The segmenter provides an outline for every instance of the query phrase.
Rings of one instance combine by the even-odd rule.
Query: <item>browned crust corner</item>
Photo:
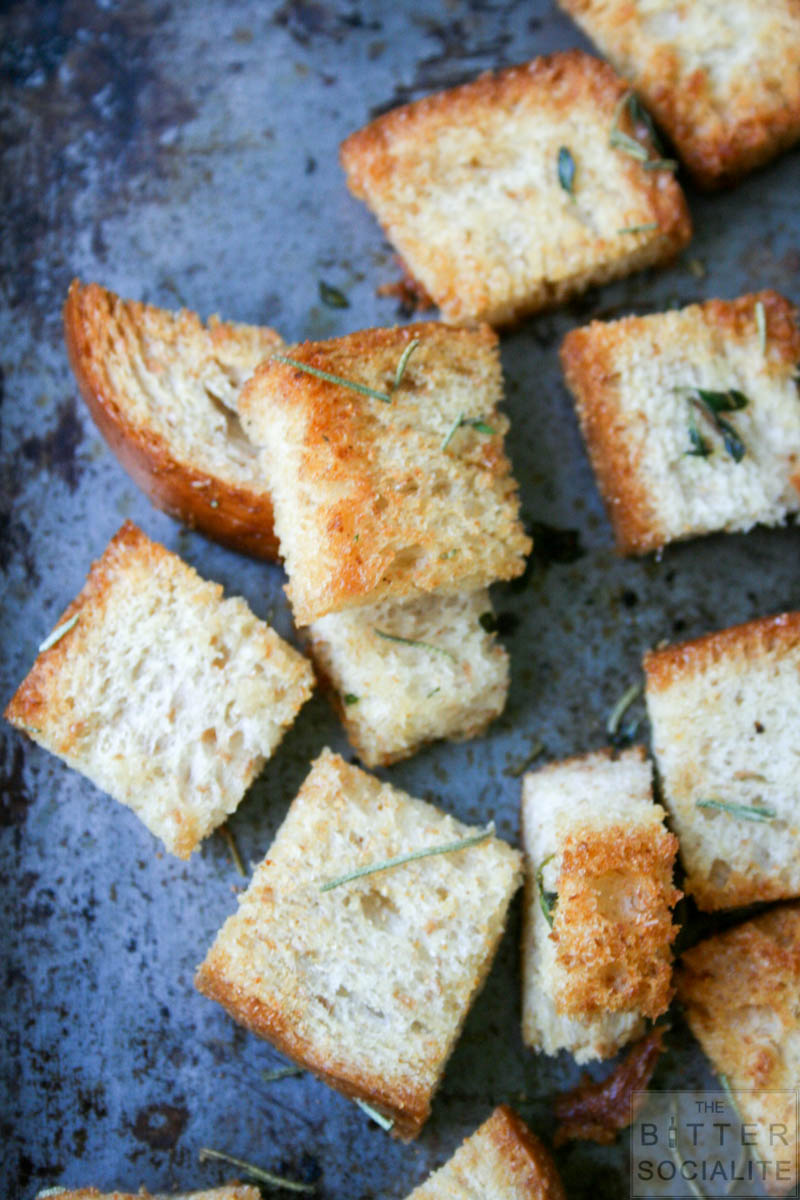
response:
[[[256,1035],[268,1041],[294,1062],[311,1072],[330,1087],[351,1099],[362,1101],[393,1122],[390,1134],[405,1143],[417,1137],[430,1113],[430,1096],[420,1088],[387,1087],[384,1080],[376,1076],[350,1074],[338,1066],[334,1067],[322,1057],[312,1041],[291,1024],[280,1010],[245,992],[226,975],[226,954],[213,948],[206,959],[198,968],[195,975],[195,986],[200,993],[220,1004],[233,1019]]]
[[[623,555],[642,555],[661,548],[667,540],[631,447],[628,427],[619,409],[619,386],[614,365],[614,353],[619,342],[627,337],[630,326],[637,318],[611,323],[597,321],[566,334],[560,349],[560,359],[567,385],[572,395],[584,440],[613,531],[618,552]]]
[[[565,1200],[565,1194],[558,1171],[550,1153],[513,1109],[508,1104],[500,1104],[478,1132],[483,1132],[494,1144],[501,1159],[508,1162],[520,1176],[518,1183],[525,1188],[524,1195],[530,1200]]]
[[[701,674],[718,661],[734,657],[756,662],[770,655],[783,655],[800,648],[800,610],[754,619],[745,623],[707,634],[696,639],[649,651],[643,657],[647,692],[661,691],[686,678]]]
[[[273,530],[272,500],[264,492],[226,483],[175,458],[166,440],[157,432],[132,425],[117,403],[102,361],[102,331],[116,297],[96,283],[85,285],[75,278],[70,286],[63,310],[64,332],[68,357],[82,396],[97,427],[122,466],[157,507],[188,526],[233,549],[255,557],[271,560],[279,559],[279,546]],[[213,332],[221,338],[228,327],[220,323]]]

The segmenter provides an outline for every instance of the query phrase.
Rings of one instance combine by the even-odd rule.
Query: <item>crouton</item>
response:
[[[501,1104],[472,1135],[465,1140],[449,1161],[412,1192],[407,1200],[473,1200],[477,1197],[490,1197],[494,1200],[564,1200],[565,1194],[555,1165],[549,1152],[509,1106]]]
[[[36,1200],[42,1200],[46,1197],[55,1200],[261,1200],[261,1193],[258,1187],[240,1184],[231,1184],[217,1188],[187,1193],[152,1194],[143,1189],[135,1193],[120,1192],[102,1193],[94,1188],[84,1188],[76,1190],[53,1188],[49,1188],[39,1193]]]
[[[800,334],[795,307],[775,292],[765,291],[730,301],[713,300],[678,311],[592,324],[568,333],[561,348],[562,364],[621,554],[643,554],[675,540],[723,530],[747,530],[756,523],[777,524],[800,509],[800,412],[796,376],[800,355]]]
[[[504,708],[509,684],[508,655],[491,630],[494,619],[488,590],[434,595],[408,601],[389,601],[322,617],[309,628],[309,648],[319,674],[329,686],[351,743],[365,766],[387,765],[411,755],[425,743],[442,738],[461,740],[478,736]]]
[[[685,887],[701,909],[712,910],[800,895],[800,780],[798,769],[797,714],[800,709],[800,611],[763,618],[648,653],[644,660],[647,707],[652,728],[652,740],[664,801],[680,841],[680,852],[687,875]]]
[[[313,689],[313,673],[309,662],[254,616],[242,598],[223,599],[221,586],[202,580],[193,569],[127,522],[92,568],[84,588],[63,615],[44,647],[5,712],[5,718],[131,809],[172,853],[184,858],[237,807],[246,790]]]
[[[523,1039],[534,1049],[553,1054],[568,1048],[579,1062],[608,1057],[643,1031],[645,1018],[653,1019],[665,1011],[672,997],[670,945],[676,933],[670,910],[680,897],[671,881],[678,840],[663,827],[664,810],[652,802],[651,770],[642,747],[634,747],[615,759],[607,749],[549,765],[523,779],[522,826],[526,868],[523,941]]]
[[[334,878],[411,853],[477,836],[482,833],[374,778],[326,750],[316,759],[269,852],[197,972],[196,985],[202,993],[220,1002],[234,1018],[345,1095],[371,1105],[402,1140],[416,1137],[429,1114],[431,1099],[472,1001],[484,981],[502,933],[508,904],[520,881],[520,855],[491,835],[470,847],[424,857],[323,890]]]
[[[372,329],[329,341],[293,347],[289,357],[303,368],[275,360],[263,363],[241,393],[239,408],[248,437],[266,449],[265,459],[275,511],[275,524],[289,576],[288,593],[298,625],[307,625],[330,612],[392,598],[421,596],[436,590],[470,590],[521,574],[531,544],[519,522],[517,489],[503,446],[509,420],[497,410],[502,398],[502,373],[496,335],[488,328],[455,330],[431,322],[390,329]],[[325,372],[382,394],[383,400],[309,374],[308,370]],[[393,381],[406,364],[398,387]]]
[[[474,81],[391,111],[349,137],[340,149],[350,191],[368,204],[413,275],[452,323],[482,320],[500,326],[562,301],[588,287],[673,258],[691,237],[691,224],[683,194],[669,169],[663,169],[646,125],[619,106],[627,87],[605,63],[576,49],[482,76]],[[614,128],[636,142],[634,158],[608,142]]]
[[[74,279],[64,307],[64,327],[69,360],[84,399],[99,430],[127,472],[159,508],[210,537],[242,552],[274,560],[279,547],[273,531],[272,504],[255,448],[243,434],[236,410],[236,394],[260,361],[283,344],[279,335],[269,328],[223,323],[213,316],[205,325],[193,311],[173,312],[122,298],[95,283],[84,285]]]
[[[677,995],[684,1008],[688,1023],[717,1073],[725,1079],[743,1122],[752,1123],[759,1158],[771,1166],[764,1184],[768,1193],[780,1196],[798,1183],[797,1094],[800,1064],[800,906],[783,905],[738,926],[704,940],[683,954],[676,970]]]
[[[736,4],[680,3],[664,0],[559,0],[561,5],[640,94],[677,147],[678,152],[698,184],[707,189],[729,184],[800,139],[800,6],[796,0],[736,0]]]

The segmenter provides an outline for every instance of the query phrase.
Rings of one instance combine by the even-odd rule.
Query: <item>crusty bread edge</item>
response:
[[[271,499],[266,493],[231,484],[193,468],[175,457],[167,442],[160,434],[134,426],[118,405],[87,331],[84,313],[86,294],[99,287],[95,284],[83,285],[75,278],[71,283],[63,311],[64,333],[68,357],[82,396],[97,427],[122,466],[156,506],[189,527],[233,549],[255,557],[275,560],[279,558],[279,546],[273,530],[273,513]]]

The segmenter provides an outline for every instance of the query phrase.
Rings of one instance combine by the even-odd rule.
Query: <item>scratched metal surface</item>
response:
[[[2,6],[2,429],[3,703],[26,672],[38,645],[122,520],[131,519],[290,634],[280,571],[213,546],[152,509],[112,458],[76,396],[61,343],[60,307],[71,277],[98,280],[125,295],[276,326],[288,339],[333,335],[398,319],[396,301],[376,297],[376,286],[397,277],[389,249],[366,210],[348,196],[336,158],[339,140],[379,110],[500,65],[584,42],[545,0],[285,2],[32,0]],[[468,1022],[422,1136],[411,1148],[394,1144],[353,1106],[311,1078],[264,1082],[279,1057],[192,990],[192,972],[234,902],[239,883],[221,838],[212,838],[188,865],[164,855],[133,815],[4,725],[0,733],[2,831],[5,1055],[0,1192],[27,1198],[48,1184],[159,1189],[211,1186],[227,1172],[196,1161],[199,1146],[211,1145],[317,1185],[321,1197],[404,1197],[500,1100],[511,1099],[545,1138],[552,1136],[551,1096],[579,1075],[572,1062],[531,1056],[520,1044],[517,967],[518,901],[494,971]],[[579,556],[538,553],[523,588],[496,588],[514,666],[508,711],[484,739],[462,746],[436,745],[387,773],[393,781],[473,821],[495,817],[504,836],[517,840],[519,782],[510,772],[539,738],[553,759],[602,745],[608,709],[637,673],[645,647],[800,603],[796,529],[710,539],[669,550],[660,561],[618,562],[557,366],[556,348],[566,329],[599,313],[639,311],[768,285],[798,295],[800,154],[793,153],[723,197],[690,199],[698,233],[687,257],[666,272],[640,275],[527,324],[503,342],[514,459],[527,518],[576,533]],[[325,743],[346,750],[337,722],[319,697],[308,707],[231,822],[245,860],[261,859],[313,756]],[[626,1139],[608,1150],[578,1144],[558,1154],[571,1196],[617,1197],[628,1192]],[[678,1017],[656,1083],[689,1085],[711,1078]],[[334,310],[319,302],[320,279],[342,290],[351,306]],[[695,278],[687,258],[702,259],[708,274]]]

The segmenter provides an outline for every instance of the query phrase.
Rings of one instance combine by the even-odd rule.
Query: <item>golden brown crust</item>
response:
[[[543,107],[543,120],[580,109],[608,114],[609,128],[616,104],[628,87],[606,63],[580,50],[574,49],[540,57],[496,72],[488,71],[469,83],[431,95],[390,111],[351,135],[340,146],[340,157],[352,193],[368,203],[389,193],[397,167],[392,149],[396,143],[413,141],[421,155],[443,128],[465,129],[479,128],[486,115],[500,110],[512,113],[532,102]],[[566,297],[582,287],[582,279],[550,283],[544,280],[529,297],[516,297],[510,307],[506,303],[496,312],[488,279],[477,273],[468,284],[443,252],[433,255],[433,276],[424,281],[448,321],[488,320],[495,325],[506,325]],[[629,157],[623,167],[628,181],[659,228],[648,263],[669,261],[691,238],[691,222],[685,199],[675,179],[662,171],[645,171],[639,162]],[[654,159],[658,155],[644,126],[635,133]],[[392,237],[394,220],[379,217],[388,236]],[[406,245],[403,254],[418,275],[419,267]],[[622,115],[622,127],[629,118]]]
[[[632,831],[622,827],[573,831],[565,838],[557,890],[558,898],[552,936],[556,944],[556,958],[564,972],[563,981],[553,992],[557,1012],[584,1018],[615,1011],[639,1011],[644,1017],[655,1018],[666,1010],[672,997],[670,944],[677,931],[670,912],[682,894],[672,886],[672,871],[678,847],[677,838],[661,827]]]
[[[234,1019],[258,1036],[269,1040],[282,1053],[312,1073],[331,1087],[351,1099],[360,1099],[394,1122],[390,1133],[404,1142],[415,1139],[430,1114],[430,1098],[425,1090],[388,1083],[385,1079],[363,1074],[355,1074],[346,1061],[332,1063],[324,1058],[313,1041],[304,1037],[297,1027],[280,1008],[269,1005],[253,994],[246,994],[232,980],[233,972],[227,972],[227,954],[214,947],[195,974],[195,986],[204,995],[222,1005]]]
[[[70,364],[85,402],[96,425],[120,463],[158,508],[207,536],[241,552],[274,561],[280,554],[274,531],[271,499],[265,492],[227,482],[176,458],[167,441],[155,430],[134,424],[119,406],[104,363],[104,348],[113,294],[96,284],[83,285],[76,279],[71,283],[63,313],[65,338]],[[227,338],[236,336],[235,326],[209,322],[212,338],[222,346]],[[150,307],[136,302],[126,302],[135,314]],[[265,340],[280,345],[280,338],[264,329]]]
[[[623,555],[642,555],[662,547],[667,539],[641,469],[619,398],[621,386],[617,359],[624,345],[646,335],[653,318],[628,317],[614,322],[594,321],[565,335],[560,351],[561,366],[574,401],[587,449],[614,532],[617,549]],[[729,300],[713,299],[695,307],[698,318],[727,337],[741,340],[752,337],[756,329],[756,304],[763,304],[766,334],[774,361],[795,365],[800,361],[800,328],[797,309],[789,300],[771,289]]]
[[[783,656],[800,644],[800,611],[759,618],[687,641],[647,652],[643,661],[648,691],[656,692],[664,690],[684,679],[701,675],[716,663],[735,656],[747,661],[758,661],[769,655]],[[771,897],[767,895],[751,896],[752,900]]]
[[[703,47],[698,48],[696,66],[684,61],[679,42],[660,41],[648,34],[636,0],[559,0],[560,6],[572,16],[641,93],[652,112],[674,142],[698,186],[710,190],[726,186],[796,142],[800,136],[800,2],[790,0],[783,6],[788,28],[773,40],[781,57],[773,66],[780,83],[760,78],[756,64],[741,62],[734,87],[720,90],[715,86],[713,64],[703,62]],[[682,13],[682,20],[691,22],[691,13]],[[748,35],[743,29],[738,35],[739,42]]]
[[[517,1186],[526,1190],[518,1192],[532,1200],[565,1200],[565,1193],[555,1164],[548,1150],[510,1106],[502,1103],[477,1132],[487,1136],[495,1147],[501,1160],[508,1165]]]

